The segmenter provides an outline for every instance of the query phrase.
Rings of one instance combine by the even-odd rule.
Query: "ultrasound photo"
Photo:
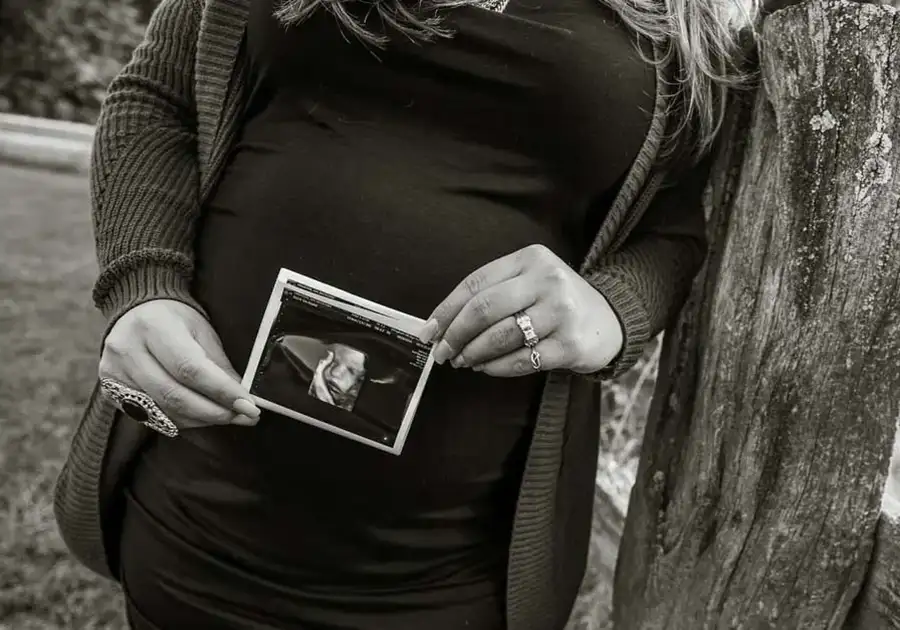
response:
[[[260,405],[284,415],[394,453],[400,452],[431,367],[430,347],[414,336],[422,320],[399,313],[291,272],[281,271],[263,321],[244,381]]]

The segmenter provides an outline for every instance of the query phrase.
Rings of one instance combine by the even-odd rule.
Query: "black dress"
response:
[[[386,51],[374,51],[345,37],[331,15],[321,10],[301,26],[285,29],[273,20],[271,0],[253,2],[248,32],[252,93],[243,130],[220,184],[206,207],[197,242],[196,295],[207,310],[237,371],[244,369],[275,274],[283,266],[422,318],[467,274],[487,262],[533,243],[544,243],[573,265],[585,254],[608,203],[644,139],[653,105],[654,70],[641,59],[632,37],[597,0],[512,0],[504,15],[471,6],[448,11],[446,25],[457,31],[454,38],[424,45],[396,36]],[[502,630],[508,545],[516,498],[543,376],[501,379],[444,366],[434,369],[401,457],[393,456],[278,415],[265,413],[257,428],[211,428],[188,432],[176,440],[157,439],[140,461],[129,486],[121,549],[122,575],[135,628],[359,630]]]

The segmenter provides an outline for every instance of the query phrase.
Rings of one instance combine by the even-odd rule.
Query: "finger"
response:
[[[472,297],[493,286],[519,275],[524,270],[523,257],[520,252],[515,252],[490,262],[470,274],[459,283],[450,293],[433,311],[429,317],[420,335],[420,339],[426,343],[435,341],[441,337],[449,324]]]
[[[505,356],[525,347],[525,337],[515,320],[515,313],[524,310],[530,316],[535,332],[539,339],[547,338],[557,330],[559,323],[553,310],[544,302],[539,302],[527,309],[518,309],[512,314],[504,318],[479,334],[461,349],[451,362],[452,366],[458,368],[479,365]]]
[[[526,277],[520,275],[490,287],[470,298],[448,325],[439,344],[435,351],[435,361],[439,364],[456,356],[472,339],[502,320],[533,305],[538,297],[535,283],[527,281]]]
[[[225,353],[222,342],[218,335],[210,325],[203,325],[194,330],[193,334],[197,342],[205,352],[208,358],[219,367],[234,380],[238,382],[242,380],[240,374],[236,371]]]
[[[143,343],[137,334],[122,334],[119,327],[115,327],[106,338],[103,343],[101,355],[98,367],[98,377],[102,379],[107,378],[121,383],[130,387],[136,387],[127,375],[129,366],[133,361],[134,354],[146,351]]]
[[[183,386],[220,405],[235,412],[257,418],[260,412],[247,391],[235,378],[211,359],[195,337],[185,329],[181,328],[163,335],[151,335],[147,337],[146,344],[149,351],[167,373]]]
[[[98,379],[110,379],[128,387],[138,389],[137,385],[130,377],[123,368],[121,361],[112,362],[107,356],[105,351],[101,358],[98,370]]]
[[[566,352],[562,345],[553,338],[540,341],[535,348],[540,356],[540,370],[535,370],[531,360],[531,349],[526,347],[515,351],[504,356],[473,367],[473,370],[497,377],[518,377],[536,373],[540,371],[547,371],[561,368],[565,363]]]
[[[247,425],[256,424],[256,420],[237,414],[232,410],[217,403],[201,395],[179,382],[149,353],[143,353],[135,356],[127,369],[127,376],[137,389],[147,394],[178,427],[186,429],[212,425],[239,424]]]

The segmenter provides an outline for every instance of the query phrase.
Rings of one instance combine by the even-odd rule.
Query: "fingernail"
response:
[[[252,401],[241,398],[235,401],[232,408],[236,413],[253,418],[258,418],[261,412],[257,406]]]
[[[450,363],[451,366],[458,369],[466,366],[465,360],[462,354],[458,354]]]
[[[233,423],[244,426],[255,426],[258,422],[258,418],[254,418],[250,417],[240,414],[233,417]]]
[[[476,372],[482,372],[484,368],[483,364],[479,364],[470,368],[472,370]]]
[[[436,319],[430,319],[423,326],[418,336],[423,343],[429,343],[433,341],[437,333],[439,324]]]
[[[446,340],[441,340],[434,351],[434,359],[436,363],[440,365],[444,363],[452,354],[452,350]]]

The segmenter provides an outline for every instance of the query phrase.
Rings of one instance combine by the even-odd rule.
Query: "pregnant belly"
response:
[[[490,261],[534,243],[544,243],[568,261],[573,256],[565,235],[564,195],[555,193],[553,183],[505,153],[456,145],[445,138],[424,141],[436,145],[424,150],[385,133],[372,140],[340,141],[318,137],[322,130],[272,122],[248,129],[253,139],[243,141],[204,213],[198,248],[201,291],[214,277],[228,276],[226,281],[258,307],[260,295],[270,287],[279,267],[286,267],[412,315],[424,317],[468,274]]]
[[[374,139],[361,134],[336,140],[316,126],[262,120],[250,125],[215,194],[205,208],[197,242],[196,296],[205,305],[237,371],[244,370],[265,305],[279,269],[284,267],[422,319],[462,280],[486,263],[534,243],[546,244],[564,259],[571,259],[561,212],[549,213],[544,210],[553,206],[554,186],[523,161],[485,147],[459,146],[445,137],[425,139],[426,148],[386,129]],[[456,392],[442,409],[457,415],[484,408],[465,392],[477,392],[478,399],[504,400],[508,408],[510,398],[530,400],[539,379],[496,380],[468,372],[451,376],[452,370],[438,369],[428,389],[436,395],[445,383]]]
[[[375,540],[390,549],[398,531],[441,532],[431,551],[444,560],[449,550],[474,552],[479,546],[472,541],[496,539],[497,524],[510,521],[543,381],[542,375],[502,380],[445,365],[434,367],[401,456],[391,455],[267,411],[253,429],[225,428],[198,431],[179,446],[160,444],[158,456],[170,477],[180,478],[177,490],[186,512],[211,514],[202,528],[219,530],[219,538],[264,551],[281,532],[287,541],[297,528],[325,537],[342,530],[341,540]],[[554,245],[551,231],[508,208],[476,199],[443,199],[413,182],[389,188],[369,178],[335,181],[337,175],[325,167],[297,175],[280,159],[242,159],[239,153],[208,206],[198,236],[195,293],[208,312],[235,370],[243,372],[278,268],[286,267],[422,318],[469,272],[493,259],[534,241]],[[252,535],[234,524],[277,520],[262,537],[254,525]],[[423,549],[434,543],[423,533]]]

